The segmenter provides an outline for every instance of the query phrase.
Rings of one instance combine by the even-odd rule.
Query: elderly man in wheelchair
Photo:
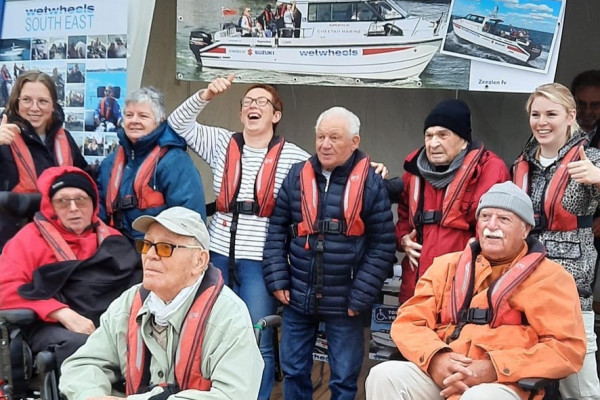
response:
[[[528,234],[534,223],[534,214],[530,198],[510,181],[495,185],[481,198],[476,212],[478,240],[469,244],[464,251],[445,255],[435,259],[433,265],[419,281],[414,296],[401,306],[391,329],[392,338],[407,361],[388,361],[372,368],[366,382],[366,400],[395,399],[459,399],[463,400],[484,399],[504,400],[541,399],[543,392],[527,392],[518,383],[522,378],[534,376],[550,379],[558,379],[577,372],[582,366],[586,350],[586,339],[581,316],[577,288],[571,275],[560,265],[546,258],[544,246]]]
[[[41,195],[40,211],[36,213],[33,221],[21,229],[6,245],[0,257],[0,362],[0,397],[23,398],[31,395],[31,390],[39,390],[39,382],[32,378],[36,371],[43,379],[41,396],[49,400],[58,398],[56,380],[61,363],[84,343],[98,325],[99,319],[112,300],[142,278],[139,258],[127,240],[117,231],[104,225],[98,218],[98,191],[91,177],[77,167],[51,167],[38,178],[38,189]],[[36,361],[32,361],[32,355],[38,355]]]
[[[230,400],[257,400],[264,365],[248,310],[244,302],[225,285],[220,271],[209,263],[209,235],[201,215],[195,211],[182,207],[173,207],[163,211],[156,216],[142,216],[133,221],[133,228],[145,234],[144,239],[136,239],[136,248],[142,255],[143,283],[129,289],[113,302],[101,318],[100,324],[84,345],[65,361],[61,370],[60,390],[69,400],[112,399],[125,396],[129,399],[163,400],[168,398]],[[124,388],[124,394],[115,391],[118,384]]]

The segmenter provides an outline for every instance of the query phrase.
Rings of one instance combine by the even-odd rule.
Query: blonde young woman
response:
[[[563,265],[565,269],[573,275],[577,284],[587,337],[587,352],[582,370],[562,380],[560,384],[561,394],[565,397],[581,399],[600,399],[600,385],[598,379],[594,354],[597,349],[594,332],[594,314],[592,310],[592,285],[597,254],[593,244],[592,220],[600,198],[600,150],[587,147],[587,136],[579,128],[576,121],[576,104],[569,90],[561,84],[553,83],[540,86],[532,93],[526,104],[532,137],[513,166],[513,181],[528,193],[532,200],[536,217],[536,225],[532,232],[546,247],[549,258]]]

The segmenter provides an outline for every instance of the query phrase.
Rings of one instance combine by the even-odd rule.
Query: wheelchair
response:
[[[38,399],[43,400],[62,400],[58,390],[58,376],[59,372],[54,353],[50,351],[41,351],[34,358],[29,346],[24,339],[23,329],[34,322],[37,317],[33,311],[25,309],[16,309],[12,310],[0,310],[0,400]],[[281,317],[277,315],[269,315],[259,320],[254,326],[254,332],[258,344],[265,328],[271,327],[275,328],[281,326]]]
[[[27,399],[34,398],[44,400],[61,400],[58,390],[58,369],[55,356],[51,351],[40,351],[34,358],[30,348],[24,339],[24,329],[38,318],[32,310],[24,309],[14,309],[12,310],[0,310],[0,399],[7,400]]]

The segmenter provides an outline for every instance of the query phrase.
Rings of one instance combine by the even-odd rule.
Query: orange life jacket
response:
[[[343,203],[345,224],[339,224],[343,228],[341,233],[350,236],[359,236],[363,234],[365,229],[364,223],[360,216],[362,210],[364,189],[365,183],[370,165],[369,156],[365,155],[354,166],[348,178],[344,192]],[[323,230],[321,226],[321,222],[325,222],[329,225],[340,221],[318,221],[319,201],[320,196],[313,166],[308,159],[302,169],[300,176],[301,202],[302,220],[297,226],[297,236],[303,236],[313,234]]]
[[[467,245],[460,258],[453,278],[450,296],[450,302],[440,311],[440,320],[442,324],[451,324],[458,325],[449,339],[454,340],[458,337],[463,326],[468,323],[481,324],[489,324],[493,328],[503,325],[522,325],[524,318],[522,312],[512,309],[508,301],[513,292],[535,269],[546,256],[546,251],[542,244],[537,239],[527,238],[528,253],[487,288],[488,309],[469,308],[474,294],[475,269],[474,261],[481,250],[478,242]]]
[[[133,186],[133,190],[135,198],[130,200],[128,204],[141,210],[163,206],[165,203],[164,197],[161,192],[154,189],[150,186],[150,180],[153,175],[157,165],[162,156],[168,151],[167,147],[160,148],[157,144],[144,160],[137,171]],[[107,187],[106,204],[107,215],[109,216],[111,226],[114,226],[113,214],[120,209],[120,200],[118,196],[123,177],[123,173],[126,158],[124,148],[120,145],[117,150],[113,165],[111,171],[109,182]]]
[[[210,380],[204,378],[201,371],[202,359],[202,346],[206,328],[206,323],[224,283],[220,270],[210,266],[206,271],[202,281],[196,293],[194,302],[187,314],[179,338],[175,367],[175,375],[178,390],[194,389],[204,391],[210,390],[212,384]],[[150,380],[150,362],[151,355],[143,340],[141,330],[136,318],[149,292],[141,287],[135,297],[131,307],[128,326],[128,335],[127,358],[125,375],[126,381],[126,394],[130,395],[147,391]],[[162,386],[168,386],[167,382],[157,383]]]
[[[30,151],[21,135],[16,135],[14,140],[10,146],[11,152],[15,161],[19,177],[19,183],[11,190],[16,193],[32,193],[37,192],[37,175],[33,158]],[[73,161],[72,154],[69,142],[66,133],[61,127],[57,132],[54,139],[54,155],[58,166],[73,166]]]
[[[276,171],[280,155],[285,143],[285,139],[276,135],[272,138],[268,146],[268,150],[256,177],[254,192],[254,202],[237,202],[237,196],[239,192],[242,173],[242,166],[241,162],[244,140],[242,133],[234,133],[231,138],[227,150],[220,192],[216,202],[216,210],[223,212],[235,212],[247,214],[253,214],[262,217],[270,217],[275,205],[275,197],[274,190]]]
[[[590,218],[580,217],[567,211],[562,204],[566,189],[570,179],[567,166],[571,162],[579,160],[579,146],[585,146],[587,143],[587,138],[582,138],[580,142],[573,146],[562,159],[557,167],[555,172],[546,188],[543,198],[542,215],[536,215],[536,229],[546,229],[552,231],[569,231],[577,229],[579,227],[587,227],[591,226]],[[529,162],[521,155],[515,162],[513,169],[513,182],[528,194],[531,194],[531,185],[529,173],[530,169]]]
[[[34,222],[39,231],[57,259],[59,261],[64,261],[77,260],[77,257],[73,251],[53,224],[46,219],[41,212],[37,212],[34,217]],[[95,228],[98,245],[99,247],[104,239],[110,235],[109,228],[99,219]]]
[[[410,193],[408,206],[409,216],[409,222],[413,228],[421,227],[425,223],[437,223],[443,227],[467,230],[471,228],[463,213],[460,208],[463,199],[468,188],[468,184],[475,173],[479,162],[486,149],[482,146],[468,152],[465,157],[461,166],[457,171],[453,179],[447,187],[445,192],[442,206],[442,210],[424,211],[422,209],[423,184],[421,176],[412,175],[410,181]]]

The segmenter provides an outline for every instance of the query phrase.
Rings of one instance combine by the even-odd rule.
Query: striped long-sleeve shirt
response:
[[[223,128],[203,125],[196,122],[197,117],[207,103],[194,94],[177,108],[168,118],[168,122],[175,132],[182,136],[190,147],[203,159],[208,163],[214,176],[213,185],[215,196],[219,196],[222,180],[227,148],[233,132]],[[242,214],[239,218],[235,244],[235,251],[236,259],[247,259],[261,261],[267,232],[268,218]],[[253,201],[256,177],[267,151],[267,147],[258,149],[244,145],[242,156],[242,175],[237,201]],[[229,256],[231,213],[216,212],[210,221],[209,230],[211,237],[211,251],[225,256]],[[299,147],[286,141],[280,156],[276,172],[274,191],[277,194],[285,177],[293,164],[307,160],[310,155]]]

